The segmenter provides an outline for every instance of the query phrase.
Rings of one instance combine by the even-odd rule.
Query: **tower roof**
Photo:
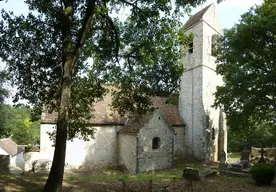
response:
[[[189,20],[185,23],[184,28],[185,29],[186,29],[193,25],[199,21],[203,18],[203,16],[209,8],[212,4],[213,6],[213,3],[209,5],[195,14],[189,18]]]

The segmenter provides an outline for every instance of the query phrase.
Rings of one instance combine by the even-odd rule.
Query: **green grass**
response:
[[[140,181],[159,180],[172,180],[175,178],[181,178],[181,176],[182,172],[178,171],[163,171],[161,172],[151,173],[145,174],[147,173],[139,174],[135,174],[113,173],[105,175],[85,175],[71,176],[67,177],[67,181],[70,183],[71,182],[86,182],[94,180],[109,181]]]
[[[37,191],[41,191],[41,189],[43,189],[44,184],[47,178],[47,174],[27,174],[21,175],[3,174],[5,175],[0,175],[0,192],[1,190],[1,186],[8,186],[8,190],[6,191],[22,191],[26,192],[33,191],[31,192]]]
[[[241,155],[240,153],[236,152],[234,153],[232,153],[229,157],[233,159],[240,159]]]
[[[184,168],[189,167],[195,168],[199,170],[201,170],[205,168],[217,168],[217,165],[210,166],[206,165],[201,164],[203,163],[197,162],[186,162],[182,160],[176,160],[176,165],[174,170],[167,170],[148,173],[134,174],[128,174],[114,170],[115,169],[109,169],[108,171],[104,171],[105,173],[106,174],[96,175],[87,175],[89,174],[83,175],[71,176],[67,177],[67,181],[70,183],[78,182],[99,181],[148,181],[150,180],[161,181],[163,180],[170,181],[174,179],[178,179],[182,177],[182,173],[184,169]]]
[[[200,170],[204,168],[215,167],[213,166],[202,165],[200,162],[186,162],[182,160],[177,160],[175,164],[175,169],[171,169],[153,172],[148,173],[134,174],[129,174],[113,169],[105,169],[94,172],[93,171],[84,173],[80,172],[81,173],[76,173],[65,175],[64,182],[68,184],[68,186],[80,186],[85,185],[91,181],[101,181],[105,182],[112,181],[126,181],[124,182],[132,181],[136,181],[141,182],[150,180],[163,182],[164,181],[171,181],[175,179],[179,180],[182,176],[183,169],[186,167],[192,167]],[[47,179],[48,174],[40,174],[34,173],[15,176],[16,175],[12,175],[8,174],[0,175],[0,192],[1,190],[1,186],[7,186],[9,187],[7,191],[40,191],[43,187]]]

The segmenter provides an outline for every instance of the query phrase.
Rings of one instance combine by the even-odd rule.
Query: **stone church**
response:
[[[132,119],[125,119],[121,117],[115,112],[110,109],[111,98],[110,94],[105,95],[103,99],[95,104],[95,109],[93,113],[94,118],[91,127],[96,128],[95,139],[88,141],[84,141],[79,139],[75,139],[67,142],[66,161],[66,165],[70,167],[87,167],[92,168],[113,165],[123,165],[132,173],[144,172],[162,169],[173,168],[175,157],[182,158],[193,157],[203,161],[216,161],[221,151],[227,151],[226,130],[223,112],[217,109],[211,107],[214,101],[214,94],[216,87],[222,83],[222,78],[216,74],[215,70],[216,66],[215,62],[215,58],[212,54],[212,42],[214,42],[215,36],[222,34],[215,5],[211,4],[194,15],[186,22],[183,29],[187,34],[191,33],[195,34],[193,40],[189,45],[188,52],[182,60],[185,70],[181,79],[180,96],[178,106],[166,104],[164,98],[155,98],[153,102],[156,109],[155,111]],[[52,160],[54,152],[54,145],[53,141],[49,139],[48,133],[54,129],[56,121],[56,114],[43,113],[41,120],[40,159],[47,159]]]

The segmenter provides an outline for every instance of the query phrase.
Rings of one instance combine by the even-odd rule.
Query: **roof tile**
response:
[[[0,148],[1,148],[9,154],[9,155],[14,156],[24,151],[23,149],[16,144],[13,140],[9,138],[4,138],[6,139],[0,139]]]

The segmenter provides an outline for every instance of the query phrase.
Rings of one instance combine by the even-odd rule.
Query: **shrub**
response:
[[[251,169],[251,173],[253,178],[259,186],[260,185],[268,185],[274,180],[275,174],[275,168],[274,166],[269,164],[265,164],[257,163]]]

